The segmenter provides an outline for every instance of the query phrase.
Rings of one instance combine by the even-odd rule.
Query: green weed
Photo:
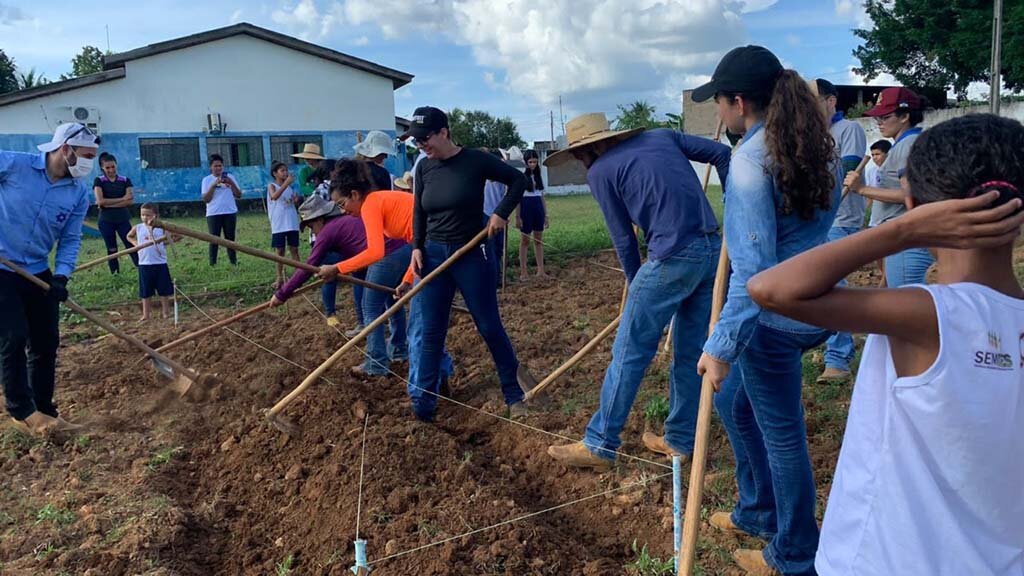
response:
[[[181,447],[166,447],[159,450],[151,457],[147,463],[147,468],[152,471],[155,471],[172,460],[174,456],[184,449]]]
[[[644,408],[643,414],[646,421],[653,424],[659,424],[664,422],[668,418],[670,407],[669,400],[662,396],[654,396],[648,400]]]
[[[60,526],[68,525],[74,522],[77,517],[73,511],[56,507],[52,504],[48,504],[37,511],[35,524],[39,524],[48,521]]]
[[[294,562],[294,555],[290,554],[275,566],[275,572],[276,576],[288,576],[292,574]]]
[[[663,560],[650,555],[646,544],[641,548],[639,548],[635,539],[632,544],[632,549],[636,557],[636,559],[625,566],[630,576],[670,576],[674,574],[675,570],[675,559],[671,557]]]

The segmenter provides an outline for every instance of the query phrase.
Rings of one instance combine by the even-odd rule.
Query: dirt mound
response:
[[[357,515],[377,575],[583,575],[624,574],[624,565],[637,559],[634,541],[662,559],[671,556],[671,482],[661,467],[628,460],[607,475],[571,470],[554,463],[545,453],[547,445],[580,437],[597,399],[611,339],[552,388],[553,402],[527,419],[531,430],[484,413],[505,413],[492,362],[467,315],[454,315],[448,343],[458,365],[452,384],[454,398],[481,411],[442,401],[434,426],[412,420],[402,379],[361,381],[346,374],[361,356],[349,355],[285,412],[304,429],[300,437],[287,437],[268,424],[263,413],[344,342],[340,334],[328,329],[318,311],[299,296],[290,305],[241,321],[232,328],[303,368],[297,367],[227,332],[218,332],[171,352],[172,356],[219,381],[206,402],[192,403],[167,397],[162,379],[132,350],[113,338],[94,339],[87,327],[61,352],[58,397],[66,414],[92,424],[90,433],[61,445],[34,443],[6,433],[0,445],[0,474],[6,479],[0,499],[0,572],[7,574],[165,575],[260,574],[349,574]],[[512,285],[502,296],[503,315],[519,356],[540,378],[569,357],[617,315],[622,276],[578,262],[551,281]],[[623,452],[652,458],[640,448],[645,397],[667,394],[667,360],[652,365],[645,389],[625,431]],[[733,495],[728,444],[716,429],[707,507],[729,505]],[[811,438],[816,460],[830,477],[839,440]],[[167,340],[206,323],[196,314],[181,329],[133,328],[146,340]],[[703,553],[705,573],[728,574],[730,562],[719,553]],[[368,414],[364,485],[361,507],[358,496],[364,413]],[[617,488],[621,490],[513,522],[504,522]],[[704,532],[701,545],[734,546],[734,539]],[[394,367],[405,377],[405,364]]]

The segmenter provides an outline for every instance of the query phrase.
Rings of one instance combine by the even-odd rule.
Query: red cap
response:
[[[876,103],[874,107],[864,113],[865,116],[877,117],[887,115],[899,110],[920,110],[922,107],[920,97],[909,89],[904,87],[894,87],[885,89],[880,92]]]

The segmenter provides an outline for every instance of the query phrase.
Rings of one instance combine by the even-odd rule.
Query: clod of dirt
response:
[[[360,400],[353,405],[352,410],[354,416],[359,420],[363,420],[366,416],[368,409],[366,403]]]
[[[385,545],[385,555],[392,555],[398,551],[398,542],[393,539],[388,541]]]
[[[285,480],[296,480],[301,478],[305,476],[305,470],[301,464],[295,464],[285,473]]]
[[[232,436],[227,438],[221,445],[220,448],[221,452],[227,452],[233,448],[236,444],[236,439]]]

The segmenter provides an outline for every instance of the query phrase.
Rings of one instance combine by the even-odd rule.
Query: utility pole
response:
[[[990,110],[992,114],[998,115],[1000,111],[1001,65],[1001,43],[1002,19],[1002,0],[994,0],[994,5],[991,62],[990,83]]]
[[[552,111],[549,111],[550,123],[551,145],[554,146],[555,139],[554,134],[553,109]]]
[[[105,25],[106,34],[107,54],[111,53],[110,46],[109,25]]]
[[[562,135],[565,136],[565,121],[564,112],[562,106],[562,98],[559,94],[559,100],[560,118],[562,130]]]

